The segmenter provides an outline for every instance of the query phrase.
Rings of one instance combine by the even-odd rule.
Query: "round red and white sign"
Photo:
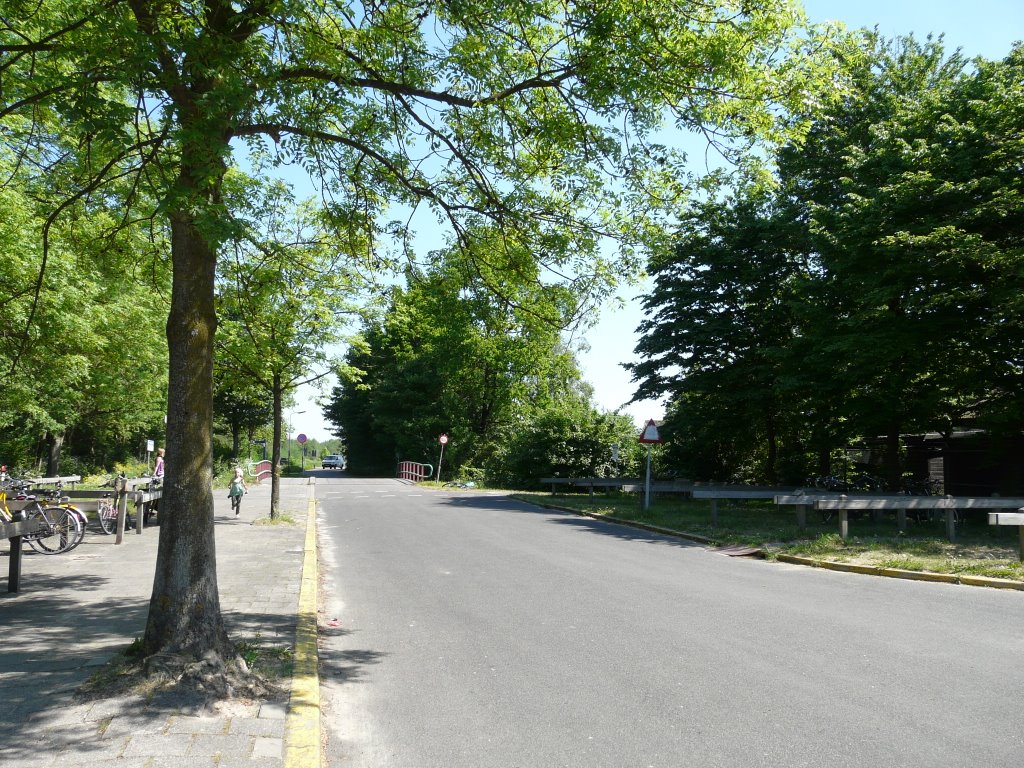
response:
[[[444,445],[448,443],[448,438],[447,434],[442,434],[439,438],[439,444]]]

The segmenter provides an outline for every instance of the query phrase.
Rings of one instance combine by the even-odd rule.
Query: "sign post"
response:
[[[308,438],[303,432],[296,436],[296,440],[302,447],[302,456],[300,462],[300,467],[303,472],[304,470],[304,462],[306,455],[306,443]]]
[[[443,453],[445,445],[448,443],[448,438],[447,434],[441,434],[438,439],[439,443],[441,447],[439,461],[437,471],[437,481],[440,482],[441,478],[441,469],[443,458]]]
[[[644,490],[644,499],[642,508],[645,510],[649,509],[651,496],[651,448],[653,444],[659,444],[664,442],[660,435],[655,421],[652,419],[647,422],[644,429],[639,438],[639,442],[647,445],[647,455],[646,476]]]

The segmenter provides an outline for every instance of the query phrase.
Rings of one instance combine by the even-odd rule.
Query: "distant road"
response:
[[[322,665],[329,763],[332,768],[701,767],[1020,767],[1024,758],[1020,705],[1024,684],[1024,593],[879,578],[730,558],[681,541],[482,494],[427,491],[393,481],[339,478],[316,480],[324,582]]]

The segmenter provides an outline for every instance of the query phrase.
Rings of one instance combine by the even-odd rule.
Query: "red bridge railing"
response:
[[[272,474],[272,462],[267,460],[252,463],[251,472],[255,478],[257,483],[268,477]]]
[[[409,461],[403,461],[399,463],[398,474],[398,478],[415,482],[420,482],[432,476],[433,472],[433,465]]]

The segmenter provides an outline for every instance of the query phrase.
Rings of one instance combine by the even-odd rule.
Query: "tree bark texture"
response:
[[[214,300],[215,250],[185,213],[171,216],[173,275],[172,303],[167,325],[169,352],[169,381],[166,471],[160,508],[160,531],[157,564],[144,643],[147,655],[156,653],[200,657],[211,649],[225,655],[230,646],[221,614],[217,582],[212,485],[213,470],[212,445],[213,346],[216,323]]]
[[[47,446],[48,450],[46,476],[51,477],[58,477],[63,444],[65,440],[65,432],[55,433],[47,433]]]

